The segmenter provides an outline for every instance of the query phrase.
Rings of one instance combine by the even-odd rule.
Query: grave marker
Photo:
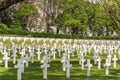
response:
[[[17,68],[17,80],[21,80],[22,68],[22,64],[21,59],[19,59],[17,65],[14,66],[14,68]]]
[[[87,76],[90,76],[90,69],[92,66],[92,64],[90,64],[90,60],[87,60],[87,64],[85,65],[87,68]]]
[[[43,68],[43,79],[47,79],[47,68],[51,66],[47,63],[47,62],[46,60],[43,64],[44,65],[41,65],[42,70]]]
[[[114,63],[113,62],[113,67],[116,68],[116,61],[119,60],[115,57],[117,56],[115,54],[113,59],[112,59]]]
[[[4,52],[4,55],[3,60],[5,61],[4,64],[5,68],[8,68],[8,60],[11,58],[8,57],[8,53],[6,52]]]
[[[104,65],[105,67],[105,74],[108,75],[109,75],[109,65],[110,67],[109,60],[107,58],[106,61]]]
[[[97,60],[98,64],[98,69],[101,69],[101,62],[100,55]]]
[[[65,69],[66,67],[66,77],[69,78],[70,76],[70,68],[73,66],[71,65],[69,60],[66,60]]]

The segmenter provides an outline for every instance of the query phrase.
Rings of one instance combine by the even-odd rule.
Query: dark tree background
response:
[[[0,12],[1,12],[10,6],[19,2],[25,1],[23,0],[0,0]]]

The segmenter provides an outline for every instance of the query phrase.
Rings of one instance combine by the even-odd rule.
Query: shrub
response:
[[[0,30],[0,34],[6,34],[13,35],[26,36],[32,37],[43,38],[55,38],[68,39],[72,39],[72,36],[69,34],[57,34],[43,33],[39,33],[37,32],[31,33],[25,30],[19,29],[9,29],[5,31],[1,29]],[[82,39],[95,40],[120,40],[120,36],[112,36],[114,37],[110,36],[105,36],[91,37],[84,37],[80,34],[75,34],[73,35],[74,39]]]
[[[8,33],[11,34],[20,35],[23,36],[31,34],[27,31],[19,29],[9,29]]]

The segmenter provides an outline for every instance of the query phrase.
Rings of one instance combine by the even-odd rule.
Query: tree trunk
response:
[[[101,35],[99,31],[98,32],[97,36],[100,36]]]
[[[57,34],[58,34],[60,29],[58,27],[56,33]]]
[[[51,24],[47,23],[46,32],[49,33],[50,29],[50,25]]]
[[[72,37],[74,43],[74,33],[71,33],[71,37]]]
[[[27,17],[24,19],[23,20],[22,28],[26,30],[28,29],[26,29],[27,27],[27,22],[28,18]]]
[[[5,0],[1,2],[0,5],[0,12],[1,12],[6,9],[10,6],[19,2],[25,1],[23,0]]]
[[[106,36],[109,36],[108,26],[106,24]]]

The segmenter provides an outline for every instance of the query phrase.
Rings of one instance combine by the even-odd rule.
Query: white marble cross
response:
[[[117,60],[116,55],[114,55],[114,58],[112,60],[114,61],[113,66],[115,69],[116,67],[116,62],[118,59]]]
[[[55,61],[56,57],[56,51],[54,50],[52,52],[53,58]]]
[[[11,50],[9,46],[7,50],[8,50],[8,54],[10,57]]]
[[[50,51],[47,55],[48,62],[51,62],[51,56]]]
[[[31,61],[33,64],[34,62],[34,49],[32,49],[30,53]]]
[[[59,57],[61,57],[61,50],[59,48],[58,51]]]
[[[36,50],[38,50],[36,54],[38,55],[38,60],[40,60],[40,56],[42,52],[40,52],[40,47]]]
[[[66,71],[66,77],[69,78],[70,76],[70,68],[73,66],[71,65],[69,60],[67,60],[65,65]]]
[[[61,62],[62,62],[63,70],[64,72],[65,70],[65,66],[67,58],[66,54],[63,54]]]
[[[81,67],[82,71],[84,68],[84,62],[87,60],[84,59],[84,55],[81,59]]]
[[[69,49],[67,52],[68,59],[70,59],[70,55],[71,51]]]
[[[17,65],[14,66],[14,68],[18,68],[17,71],[17,80],[21,80],[21,79],[22,67],[23,69],[21,59],[19,59]]]
[[[4,63],[5,68],[8,68],[8,60],[11,58],[7,56],[9,55],[8,54],[5,50],[3,60],[5,61],[5,65]]]
[[[25,59],[26,67],[30,66],[29,65],[29,57],[27,53]]]
[[[11,56],[13,57],[13,64],[16,64],[16,59],[17,55],[15,51]]]
[[[109,60],[107,58],[106,61],[104,65],[105,67],[105,74],[108,75],[109,75],[109,65],[110,67]]]
[[[111,57],[112,57],[110,53],[107,55],[107,57],[109,64],[110,66],[111,64]]]
[[[101,60],[100,55],[97,60],[98,64],[98,69],[101,69]]]
[[[21,53],[20,51],[21,57],[24,57],[25,53],[25,49],[22,49]]]
[[[97,60],[98,56],[96,55],[93,56],[94,60],[94,64],[97,64]],[[97,53],[96,52],[96,54],[97,54]]]
[[[84,56],[82,52],[78,54],[79,64],[80,66],[81,64],[81,60]]]
[[[25,62],[24,57],[21,57],[21,61],[22,67],[22,73],[24,73],[24,64]]]
[[[87,76],[90,76],[90,69],[92,66],[92,64],[90,64],[90,60],[88,58],[87,63],[85,66],[87,67]]]
[[[47,79],[47,68],[50,67],[50,66],[46,60],[43,64],[44,65],[41,65],[42,70],[43,68],[43,79]]]

